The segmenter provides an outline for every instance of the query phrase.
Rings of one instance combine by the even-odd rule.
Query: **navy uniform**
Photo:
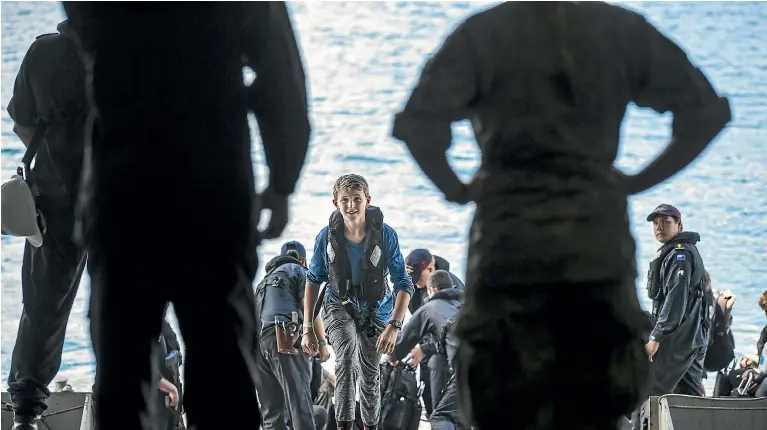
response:
[[[304,287],[306,282],[306,269],[299,259],[306,259],[305,252],[302,256],[295,251],[288,251],[294,254],[282,254],[272,259],[265,266],[266,274],[255,290],[255,304],[257,331],[260,335],[256,364],[256,387],[259,397],[264,429],[285,430],[284,411],[289,410],[293,430],[314,430],[315,426],[310,386],[312,373],[310,358],[299,348],[290,344],[292,351],[280,350],[277,339],[278,335],[289,334],[293,312],[299,316],[294,328],[298,335],[304,319],[303,310]]]
[[[659,346],[650,367],[650,396],[659,396],[671,393],[700,396],[703,377],[705,373],[704,362],[709,341],[713,311],[713,297],[704,292],[704,264],[696,245],[700,240],[699,233],[683,231],[659,248],[650,264],[647,276],[647,288],[649,297],[653,302],[653,327],[648,340],[658,342]],[[671,205],[662,205],[647,217],[648,222],[658,215],[674,216],[681,221],[681,213]]]
[[[88,111],[85,95],[85,71],[76,47],[76,37],[65,20],[57,26],[59,33],[40,36],[33,42],[23,60],[14,84],[13,95],[8,105],[8,112],[14,123],[14,129],[28,147],[31,142],[29,137],[36,132],[40,132],[33,171],[37,191],[36,206],[41,215],[42,234],[39,239],[25,242],[21,280],[23,308],[12,356],[8,383],[14,407],[15,429],[34,429],[39,416],[47,408],[48,388],[60,368],[67,324],[86,263],[86,253],[74,242],[75,204],[78,193],[84,145],[83,131]]]

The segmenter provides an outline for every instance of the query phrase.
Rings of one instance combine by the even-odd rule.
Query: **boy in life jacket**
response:
[[[330,216],[329,225],[321,230],[315,240],[314,251],[308,272],[304,302],[304,315],[314,315],[320,284],[328,282],[320,301],[323,312],[323,321],[336,358],[335,416],[339,429],[351,429],[355,414],[355,390],[359,377],[361,414],[366,430],[376,430],[380,414],[380,354],[392,352],[414,289],[412,282],[406,271],[396,232],[383,222],[383,215],[380,209],[370,206],[371,199],[367,182],[363,177],[354,173],[339,177],[333,188],[333,203],[336,209]],[[322,338],[322,327],[316,327],[308,317],[304,320],[302,346],[306,353],[315,354],[318,348],[318,336]],[[385,280],[389,274],[393,285],[393,291]]]

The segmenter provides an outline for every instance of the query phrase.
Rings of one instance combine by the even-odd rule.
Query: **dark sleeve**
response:
[[[270,174],[270,188],[280,195],[289,195],[293,193],[306,157],[310,135],[305,74],[288,12],[284,2],[254,2],[248,4],[250,15],[246,51],[249,64],[258,76],[249,91],[249,104],[256,117]]]
[[[762,331],[757,343],[757,355],[761,355],[764,349],[765,344],[767,344],[767,324]]]
[[[692,64],[683,50],[643,18],[638,17],[640,29],[632,33],[636,35],[634,50],[631,54],[635,61],[634,100],[637,106],[651,108],[660,113],[671,112],[678,115],[688,110],[695,110],[716,101],[719,97],[708,80],[700,70]],[[676,133],[679,124],[675,121],[673,129]]]
[[[448,151],[452,141],[451,123],[468,118],[470,109],[480,94],[480,76],[476,45],[469,34],[472,21],[467,21],[460,26],[449,36],[436,54],[426,63],[416,86],[413,90],[404,110],[395,116],[392,134],[395,138],[402,140],[410,146],[427,142],[439,146],[427,149],[438,151]]]
[[[403,327],[399,335],[391,357],[393,361],[400,361],[417,345],[424,334],[428,332],[429,321],[425,312],[426,308],[423,307],[414,314]]]
[[[13,87],[13,94],[9,102],[7,110],[10,116],[16,124],[27,127],[35,127],[37,122],[36,103],[31,81],[31,74],[34,69],[36,54],[38,46],[37,40],[29,48],[22,62]]]
[[[651,338],[661,343],[664,338],[670,335],[679,328],[687,308],[689,290],[692,271],[691,261],[692,257],[690,253],[686,251],[679,251],[671,254],[667,263],[669,267],[666,268],[663,287],[665,294],[665,298],[661,307],[654,327],[651,333]]]
[[[411,315],[415,313],[423,304],[423,299],[422,290],[414,285],[414,291],[408,304],[409,312],[410,310]]]

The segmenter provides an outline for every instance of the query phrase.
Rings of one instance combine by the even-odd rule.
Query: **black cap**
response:
[[[681,221],[681,212],[675,207],[671,205],[667,204],[662,204],[655,208],[655,209],[652,213],[648,215],[647,220],[648,222],[653,220],[657,215],[669,216],[673,217]]]

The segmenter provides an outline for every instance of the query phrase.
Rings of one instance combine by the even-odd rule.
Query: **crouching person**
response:
[[[323,291],[323,321],[335,353],[336,386],[334,394],[335,416],[339,430],[351,429],[355,418],[355,392],[359,377],[361,417],[366,430],[375,430],[379,424],[381,400],[379,363],[382,353],[391,353],[413,292],[413,285],[406,271],[396,232],[383,222],[383,215],[380,209],[369,206],[371,199],[367,182],[360,175],[341,176],[333,187],[333,203],[337,210],[331,215],[328,227],[323,228],[316,237],[314,251],[307,278],[304,306],[304,314],[313,314],[318,297],[320,284],[329,282]],[[314,354],[323,335],[322,328],[305,321],[302,345],[307,353]],[[386,280],[387,275],[391,275],[393,292]]]
[[[263,430],[286,430],[285,411],[289,411],[293,430],[315,430],[313,404],[310,391],[311,373],[311,362],[309,357],[297,347],[304,316],[301,306],[306,278],[304,263],[306,257],[304,248],[295,242],[288,242],[282,249],[282,254],[269,261],[265,267],[266,273],[264,278],[255,289],[255,301],[257,332],[260,333],[259,350],[256,360],[256,388],[261,406]],[[329,353],[323,338],[322,346],[317,349],[326,360]]]
[[[427,284],[427,291],[430,297],[427,303],[416,311],[401,332],[391,357],[391,361],[398,361],[404,358],[412,348],[418,344],[419,340],[426,336],[431,337],[437,346],[437,355],[433,355],[431,359],[444,359],[451,363],[458,343],[451,330],[463,301],[462,292],[457,288],[449,272],[442,270],[437,270],[429,278]],[[458,406],[456,379],[451,365],[449,379],[439,393],[434,393],[434,409],[429,419],[431,428],[435,430],[470,429],[469,425],[460,413]],[[437,381],[432,381],[433,386],[437,385]]]

